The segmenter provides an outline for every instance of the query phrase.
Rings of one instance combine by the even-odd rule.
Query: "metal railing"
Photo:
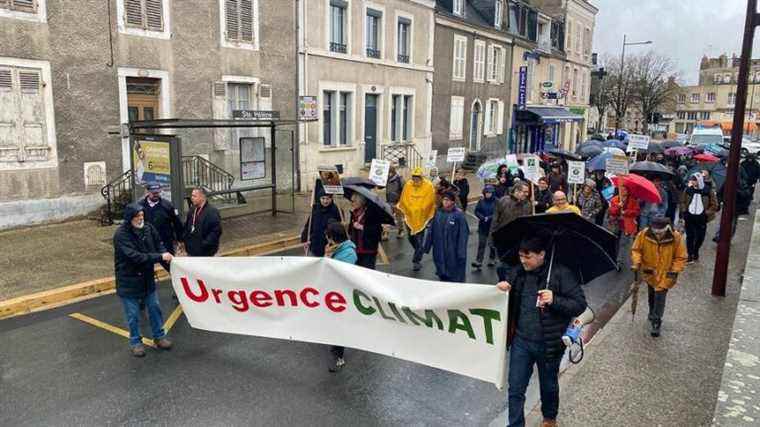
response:
[[[114,219],[120,217],[123,213],[125,206],[131,202],[132,194],[132,170],[128,170],[101,188],[101,194],[106,201],[105,211],[101,214],[101,225],[109,225],[113,224]]]
[[[408,167],[412,169],[423,166],[423,156],[418,151],[416,147],[413,143],[393,143],[382,146],[382,156],[383,160],[387,160],[401,167]]]
[[[348,45],[339,43],[331,42],[330,45],[330,51],[340,53],[344,53],[344,55],[347,51],[347,46]]]
[[[367,57],[379,59],[381,56],[381,52],[379,49],[371,48],[368,47],[366,50]]]
[[[185,188],[191,188],[200,187],[211,193],[221,193],[215,198],[226,203],[245,203],[245,199],[242,196],[239,191],[231,191],[234,183],[234,176],[225,170],[206,159],[199,156],[182,156],[182,171]]]

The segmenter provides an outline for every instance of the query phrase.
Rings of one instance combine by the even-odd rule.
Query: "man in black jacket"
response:
[[[551,266],[547,256],[547,242],[538,236],[524,239],[519,248],[520,267],[508,269],[500,266],[498,289],[509,292],[508,323],[509,368],[508,385],[509,426],[525,426],[524,411],[525,395],[533,369],[534,363],[538,367],[542,406],[543,426],[556,426],[559,402],[559,389],[558,378],[560,364],[565,348],[561,338],[572,318],[581,314],[587,306],[584,294],[576,275],[555,260]]]
[[[311,214],[303,228],[301,235],[301,240],[308,255],[316,257],[323,257],[325,254],[325,248],[327,244],[325,233],[330,222],[341,222],[341,215],[338,207],[334,204],[332,195],[324,193],[323,189],[318,195],[319,201],[313,205]]]
[[[171,263],[172,255],[164,249],[159,235],[153,226],[145,222],[143,208],[138,204],[129,204],[124,211],[124,222],[117,230],[113,237],[116,285],[116,291],[122,302],[130,332],[129,344],[134,357],[145,357],[145,352],[139,326],[141,311],[140,306],[144,304],[148,312],[154,342],[159,349],[171,349],[172,343],[164,336],[163,319],[157,295],[154,274],[154,264],[160,262]]]
[[[205,191],[201,188],[192,189],[191,198],[192,207],[188,213],[185,225],[184,240],[187,253],[190,256],[213,256],[218,252],[222,230],[220,216],[218,210],[209,203],[208,203]]]
[[[138,203],[142,206],[145,218],[145,222],[151,225],[155,228],[159,235],[164,248],[173,255],[175,254],[175,244],[183,241],[183,225],[178,212],[170,201],[161,197],[161,186],[157,183],[151,183],[147,185],[148,195]],[[162,266],[168,271],[168,264],[162,263]]]

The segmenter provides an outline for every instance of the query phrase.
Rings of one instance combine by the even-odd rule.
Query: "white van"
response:
[[[689,138],[687,145],[695,147],[700,145],[711,144],[720,145],[724,143],[722,129],[718,126],[715,127],[695,128]]]

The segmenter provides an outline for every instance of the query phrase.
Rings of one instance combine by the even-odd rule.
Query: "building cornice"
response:
[[[412,3],[414,3],[431,9],[435,9],[436,5],[436,4],[435,0],[408,0]]]
[[[599,12],[599,9],[595,6],[584,0],[576,0],[575,3],[587,10],[589,12],[595,15]]]
[[[387,66],[385,67],[404,69],[411,71],[430,73],[434,71],[434,67],[411,64],[406,64],[385,60],[375,59],[364,57],[359,55],[339,54],[325,50],[316,48],[309,48],[305,51],[311,56],[316,56],[338,61],[347,61],[365,64]]]
[[[436,17],[436,24],[469,33],[475,33],[484,37],[487,37],[494,40],[509,44],[512,44],[514,39],[503,34],[494,29],[461,21],[443,14],[437,12]]]

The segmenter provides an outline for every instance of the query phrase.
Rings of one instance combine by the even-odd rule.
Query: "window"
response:
[[[120,33],[147,37],[151,37],[168,40],[171,36],[170,29],[169,14],[170,0],[117,0],[116,4],[117,10],[117,28]],[[1,4],[8,0],[0,0]]]
[[[353,117],[353,93],[345,91],[324,91],[322,100],[323,104],[322,108],[323,110],[322,118],[323,124],[323,144],[326,146],[345,146],[351,144]]]
[[[731,74],[729,73],[724,75],[724,83],[731,83]]]
[[[565,48],[566,52],[572,52],[572,21],[568,20],[567,24],[566,39],[567,44]]]
[[[451,99],[450,124],[450,129],[449,140],[459,140],[463,139],[464,110],[464,97],[453,96]]]
[[[690,98],[690,102],[693,103],[699,103],[701,98],[699,93],[692,93]]]
[[[495,11],[494,24],[497,29],[501,29],[502,24],[503,4],[501,0],[497,0],[495,3]]]
[[[404,18],[398,18],[398,24],[397,41],[398,45],[397,48],[398,56],[397,60],[401,63],[410,63],[411,20]]]
[[[710,120],[710,112],[708,111],[704,111],[706,112],[701,112],[700,117],[701,120]]]
[[[685,104],[686,102],[686,95],[684,94],[679,94],[677,100],[678,103],[681,104]]]
[[[552,21],[551,26],[550,32],[551,44],[552,48],[559,50],[564,50],[564,23],[559,21]]]
[[[578,93],[578,69],[574,69],[573,71],[572,86],[572,95],[573,99],[577,99]]]
[[[410,141],[410,136],[413,135],[411,122],[413,111],[413,97],[410,95],[392,95],[391,99],[392,103],[391,108],[391,139],[395,142],[406,142]]]
[[[495,136],[503,133],[503,121],[504,103],[497,99],[489,99],[486,106],[484,129],[484,133],[489,136]]]
[[[46,12],[47,8],[47,0],[0,0],[0,18],[8,18],[43,23],[47,22]]]
[[[684,111],[681,111],[677,112],[677,118],[680,120],[685,120],[686,118],[686,112]]]
[[[460,16],[464,16],[464,4],[465,0],[454,0],[453,7],[453,13],[458,15]]]
[[[381,58],[381,53],[380,40],[382,28],[381,20],[382,18],[382,12],[369,9],[367,9],[366,24],[366,56],[372,58]]]
[[[43,81],[43,73],[49,79],[49,68],[15,66],[0,64],[0,170],[14,169],[27,166],[43,167],[45,162],[55,162],[54,149],[55,145],[54,134],[50,132],[49,126],[53,126],[52,119],[52,102],[49,90],[46,90]]]
[[[0,0],[0,9],[5,10],[25,13],[30,14],[36,14],[38,6],[37,4],[37,0]]]
[[[503,48],[495,45],[491,45],[489,50],[488,73],[488,81],[494,83],[503,83],[504,79],[504,75],[503,71],[504,65],[504,59],[505,57]]]
[[[698,114],[697,112],[688,112],[688,120],[697,120]]]
[[[486,52],[485,54],[486,45],[484,41],[480,40],[476,40],[474,44],[474,69],[473,80],[476,82],[481,82],[481,83],[485,81],[485,60]]]
[[[251,101],[251,97],[253,86],[252,84],[240,83],[227,83],[227,89],[228,117],[232,117],[232,111],[239,110],[248,110],[255,109]]]
[[[514,3],[510,2],[509,5],[508,30],[509,32],[515,34],[519,34],[519,26],[520,6]]]
[[[535,42],[537,41],[538,19],[538,15],[536,11],[530,10],[527,13],[527,36],[530,40]]]
[[[719,84],[722,82],[722,78],[721,74],[714,74],[713,79],[713,83],[715,84]]]
[[[581,71],[580,92],[580,102],[585,104],[586,100],[586,77],[585,72]]]
[[[552,82],[553,84],[555,81],[555,76],[556,68],[554,64],[549,64],[548,70],[548,81]]]
[[[590,28],[586,28],[585,30],[584,47],[584,58],[585,56],[587,61],[589,56],[590,55],[592,43],[591,30]]]
[[[715,92],[711,92],[707,94],[706,102],[709,103],[715,103],[716,99],[716,94]]]
[[[339,0],[330,0],[330,43],[329,48],[331,52],[347,54],[347,43],[346,30],[347,24],[346,20],[347,2]]]
[[[578,55],[581,55],[583,47],[583,42],[582,35],[583,37],[583,32],[582,28],[578,27],[576,30],[576,35],[575,50]]]
[[[466,61],[467,41],[466,37],[455,35],[454,38],[454,52],[453,75],[453,80],[466,81]]]
[[[732,106],[734,106],[736,102],[736,93],[729,93],[728,96],[728,101],[727,105]]]

